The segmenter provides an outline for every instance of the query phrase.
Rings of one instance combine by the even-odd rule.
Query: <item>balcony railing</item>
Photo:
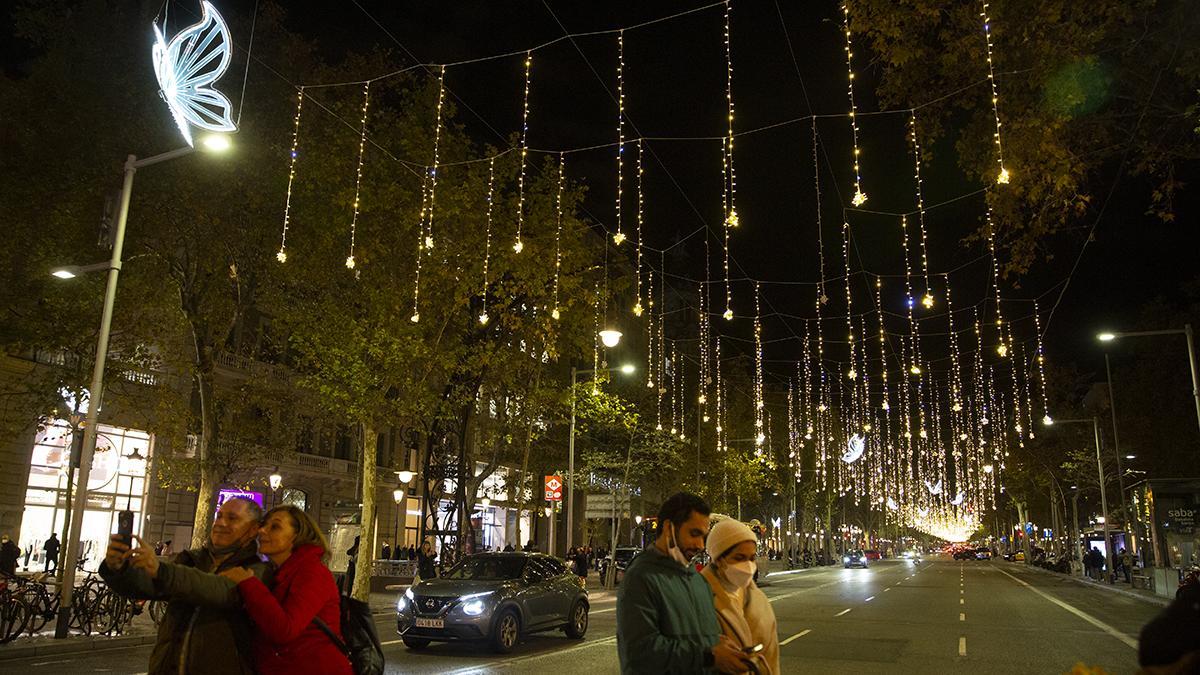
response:
[[[290,371],[286,367],[265,362],[232,352],[218,352],[214,357],[214,363],[219,366],[250,375],[267,376],[277,379],[289,379]]]

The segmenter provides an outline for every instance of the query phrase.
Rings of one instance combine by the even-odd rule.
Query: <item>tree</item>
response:
[[[999,186],[988,195],[996,214],[998,243],[1009,252],[1008,272],[1021,273],[1049,254],[1045,240],[1083,218],[1099,217],[1111,186],[1124,171],[1145,178],[1138,191],[1148,212],[1168,222],[1176,216],[1173,203],[1190,171],[1184,169],[1200,155],[1196,103],[1200,72],[1194,39],[1197,18],[1191,3],[1107,0],[1082,4],[1064,0],[1044,2],[994,3],[987,9],[996,77],[1004,167],[1011,173],[1011,183]],[[988,185],[997,182],[999,169],[991,91],[988,85],[988,53],[979,1],[948,6],[932,0],[865,0],[850,4],[851,27],[860,45],[869,47],[880,70],[878,94],[883,107],[911,107],[926,104],[932,96],[956,92],[918,110],[918,132],[927,160],[937,140],[953,141],[960,166],[971,178]]]

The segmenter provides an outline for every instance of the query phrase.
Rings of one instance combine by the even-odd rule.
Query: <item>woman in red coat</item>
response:
[[[294,506],[288,505],[274,508],[267,513],[259,535],[259,553],[267,556],[276,569],[270,590],[246,568],[234,568],[221,574],[236,582],[246,609],[256,627],[253,648],[255,666],[260,675],[293,675],[297,674],[352,675],[349,660],[331,638],[313,622],[319,617],[340,640],[340,598],[333,576],[323,562],[329,547],[319,528],[309,515]]]

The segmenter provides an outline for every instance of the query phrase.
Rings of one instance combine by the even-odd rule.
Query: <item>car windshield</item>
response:
[[[465,580],[507,580],[520,578],[526,563],[525,558],[517,556],[496,556],[473,556],[465,559],[456,565],[445,574],[443,578]]]

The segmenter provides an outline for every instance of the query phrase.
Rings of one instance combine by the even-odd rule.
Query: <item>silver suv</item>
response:
[[[513,552],[475,554],[464,558],[440,578],[421,581],[407,590],[397,603],[397,630],[409,649],[422,649],[434,641],[464,641],[489,642],[493,649],[502,653],[511,652],[523,634],[562,628],[569,638],[582,639],[587,631],[589,606],[587,591],[561,560],[545,554]]]

